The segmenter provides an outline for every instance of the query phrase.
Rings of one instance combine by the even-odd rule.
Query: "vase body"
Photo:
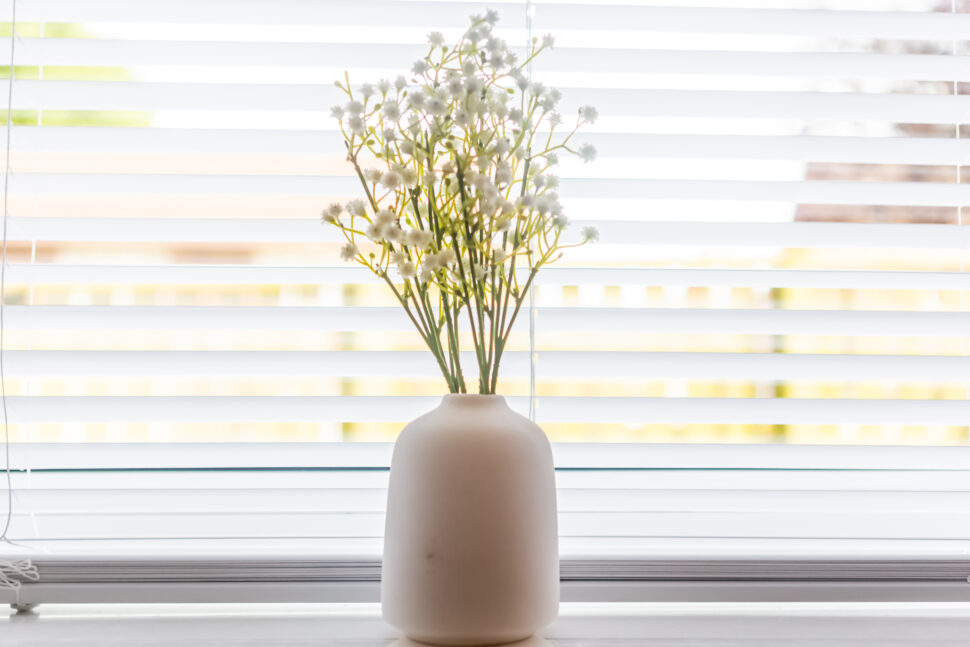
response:
[[[445,645],[487,645],[524,639],[556,618],[559,602],[559,565],[556,497],[552,452],[547,438],[538,426],[510,409],[501,395],[449,394],[436,409],[406,425],[395,444],[391,464],[384,541],[381,594],[383,619],[417,641]]]

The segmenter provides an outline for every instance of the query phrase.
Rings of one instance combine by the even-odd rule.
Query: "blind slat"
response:
[[[821,248],[859,247],[866,248],[964,248],[970,235],[964,226],[938,224],[888,224],[825,222],[783,222],[775,223],[660,221],[576,220],[569,231],[577,231],[586,226],[594,226],[600,231],[600,244],[642,244],[650,245]],[[341,242],[335,233],[321,226],[317,218],[273,218],[245,219],[245,227],[240,227],[237,220],[208,218],[64,218],[60,217],[28,218],[9,218],[10,240],[118,242]]]
[[[942,55],[834,53],[830,52],[777,52],[768,57],[762,52],[567,48],[556,48],[555,54],[535,62],[536,72],[593,72],[608,69],[615,73],[736,75],[863,77],[924,80],[970,81],[970,65],[961,57]],[[141,65],[329,67],[339,60],[351,61],[358,68],[387,68],[389,61],[418,60],[428,52],[425,44],[387,44],[194,41],[152,41],[54,38],[22,38],[18,44],[16,61],[22,65],[130,66]],[[9,53],[9,39],[0,38],[0,52]],[[9,64],[8,56],[0,55],[0,63]],[[520,57],[525,48],[517,48]]]
[[[561,537],[712,537],[711,527],[717,528],[719,537],[805,538],[963,539],[970,515],[938,513],[884,514],[872,513],[817,513],[808,517],[797,512],[757,513],[726,512],[688,513],[565,513],[559,513],[559,529]],[[223,513],[218,515],[84,514],[51,514],[35,517],[15,514],[11,530],[12,536],[32,536],[40,540],[95,538],[107,539],[180,537],[189,527],[195,537],[382,537],[385,515],[379,513],[325,514],[306,515],[277,513],[254,515]]]
[[[713,325],[720,334],[811,334],[878,336],[897,335],[962,337],[970,324],[970,313],[948,312],[729,309],[619,308],[547,308],[540,308],[543,329],[550,331],[591,332],[673,332],[709,334]],[[130,329],[153,330],[165,329],[280,330],[362,331],[411,331],[411,324],[402,310],[392,307],[366,307],[180,306],[8,306],[6,313],[9,329],[83,330],[88,329]]]
[[[692,490],[592,489],[558,488],[557,505],[561,512],[816,512],[847,512],[898,513],[902,510],[920,510],[924,512],[965,512],[970,506],[970,492],[849,491],[819,492],[741,490],[720,492],[714,498],[711,492]],[[25,511],[32,514],[85,513],[134,514],[150,511],[161,514],[230,512],[258,514],[276,512],[319,513],[384,512],[388,492],[381,488],[307,488],[280,490],[251,489],[216,489],[196,488],[189,497],[184,490],[148,489],[86,490],[54,489],[16,491],[15,495]]]
[[[970,202],[970,186],[952,183],[915,182],[763,181],[697,180],[663,180],[639,178],[606,179],[564,177],[561,182],[562,190],[572,198],[595,199],[696,200],[700,194],[709,200],[731,200],[843,205],[896,205],[953,207]],[[359,188],[359,181],[353,176],[292,175],[142,174],[127,173],[111,174],[70,173],[21,173],[10,181],[10,194],[51,195],[174,195],[292,196],[351,195]]]
[[[865,137],[691,134],[643,133],[612,133],[590,132],[583,139],[595,145],[602,157],[715,159],[756,159],[885,164],[934,165],[970,164],[970,139],[921,138],[917,137]],[[285,153],[303,155],[333,155],[340,147],[343,138],[336,130],[266,130],[112,127],[91,128],[46,126],[42,127],[14,126],[11,139],[12,149],[39,152],[69,151],[129,153],[165,153],[176,152],[214,154],[243,153],[256,156]],[[0,133],[0,144],[6,144],[6,132]]]
[[[786,379],[868,380],[898,382],[903,375],[907,382],[931,380],[965,381],[970,371],[970,358],[959,356],[805,354],[593,351],[543,351],[536,353],[537,375],[540,379],[691,378],[711,380]],[[243,379],[258,379],[266,376],[289,375],[324,377],[413,377],[438,378],[440,369],[422,351],[57,351],[32,350],[5,352],[5,370],[9,375],[58,376],[180,376],[225,375]],[[520,377],[529,373],[528,352],[507,350],[503,356],[503,375]],[[462,365],[474,367],[473,353],[462,354]]]
[[[699,286],[848,288],[892,290],[970,290],[970,274],[957,272],[915,272],[864,270],[859,271],[817,270],[658,269],[650,268],[553,267],[545,268],[535,279],[535,284],[553,286],[572,285]],[[245,284],[268,285],[301,284],[369,284],[373,277],[368,269],[351,266],[292,267],[256,265],[74,265],[51,263],[36,264],[14,263],[7,267],[7,280],[12,283],[117,284]]]
[[[603,115],[741,118],[825,119],[881,121],[928,124],[960,122],[970,109],[970,95],[830,92],[795,92],[687,90],[658,90],[578,87],[565,89],[562,110],[566,114],[574,113],[580,105],[595,104]],[[18,80],[13,100],[15,109],[62,110],[141,110],[306,111],[316,113],[320,125],[330,120],[320,113],[321,108],[344,102],[344,97],[332,86],[287,84],[193,83],[86,81]]]
[[[970,402],[958,400],[722,398],[591,397],[544,397],[539,399],[537,419],[540,423],[580,423],[647,424],[670,423],[724,424],[818,424],[961,425],[970,417]],[[437,405],[438,398],[421,396],[253,396],[10,396],[8,403],[11,418],[22,422],[139,422],[156,421],[179,422],[229,421],[264,422],[403,422],[421,415]],[[507,397],[511,407],[521,412],[527,410],[526,397]]]
[[[579,5],[544,3],[536,7],[536,20],[546,29],[571,29],[628,30],[631,25],[648,25],[653,32],[768,34],[940,40],[962,39],[970,30],[970,16],[908,11],[865,11],[782,9],[608,5]],[[484,12],[492,4],[483,2],[448,3],[427,1],[403,2],[392,0],[330,0],[324,5],[289,0],[268,6],[242,4],[228,0],[211,0],[201,3],[191,0],[153,0],[133,3],[122,0],[89,0],[81,5],[71,0],[24,0],[18,6],[18,16],[25,21],[59,20],[67,21],[245,24],[270,24],[385,27],[398,26],[426,29],[465,25],[468,14]],[[524,28],[523,2],[501,4],[505,18],[504,27]],[[0,9],[9,12],[10,0],[2,0]]]

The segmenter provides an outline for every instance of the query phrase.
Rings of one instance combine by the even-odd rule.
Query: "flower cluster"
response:
[[[479,392],[494,393],[499,361],[513,324],[538,269],[561,256],[560,236],[569,223],[559,198],[559,177],[553,173],[561,154],[574,154],[586,162],[594,161],[597,152],[590,143],[575,147],[571,139],[581,125],[596,121],[598,111],[590,105],[579,109],[569,129],[558,109],[561,92],[530,80],[526,71],[533,58],[554,45],[552,36],[533,40],[523,61],[493,31],[499,15],[492,11],[475,17],[456,45],[448,46],[442,33],[428,34],[429,53],[411,66],[411,75],[352,87],[348,78],[337,84],[348,100],[330,111],[340,124],[351,163],[364,191],[365,199],[330,205],[322,214],[323,221],[339,228],[347,239],[340,255],[369,267],[389,285],[432,350],[452,391],[466,391],[459,361],[458,319],[467,314],[479,365]],[[583,243],[597,239],[595,228],[583,229]]]

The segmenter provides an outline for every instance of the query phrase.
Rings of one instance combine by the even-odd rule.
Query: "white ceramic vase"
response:
[[[395,445],[391,462],[382,569],[382,610],[384,619],[415,641],[445,645],[484,645],[511,642],[529,637],[557,617],[559,601],[559,564],[556,495],[551,447],[541,428],[510,409],[502,395],[448,394],[437,408],[406,425]]]

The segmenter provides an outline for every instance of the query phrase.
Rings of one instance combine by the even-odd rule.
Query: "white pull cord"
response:
[[[0,409],[4,431],[4,449],[7,492],[7,511],[0,539],[10,545],[17,545],[9,539],[8,533],[11,526],[13,511],[13,495],[10,453],[10,442],[4,368],[4,344],[5,276],[7,263],[8,214],[12,120],[12,100],[14,80],[14,56],[17,37],[16,28],[16,0],[12,1],[7,107],[6,140],[6,152],[3,187],[2,246],[0,253]],[[28,558],[9,561],[0,561],[0,589],[12,589],[15,594],[15,608],[25,608],[21,601],[21,589],[24,582],[37,582],[40,578],[38,570]]]
[[[37,567],[32,564],[31,560],[27,559],[12,561],[0,561],[0,588],[4,588],[13,590],[15,595],[15,601],[14,606],[20,608],[22,605],[20,597],[22,586],[25,581],[36,582],[40,580],[40,576]]]

